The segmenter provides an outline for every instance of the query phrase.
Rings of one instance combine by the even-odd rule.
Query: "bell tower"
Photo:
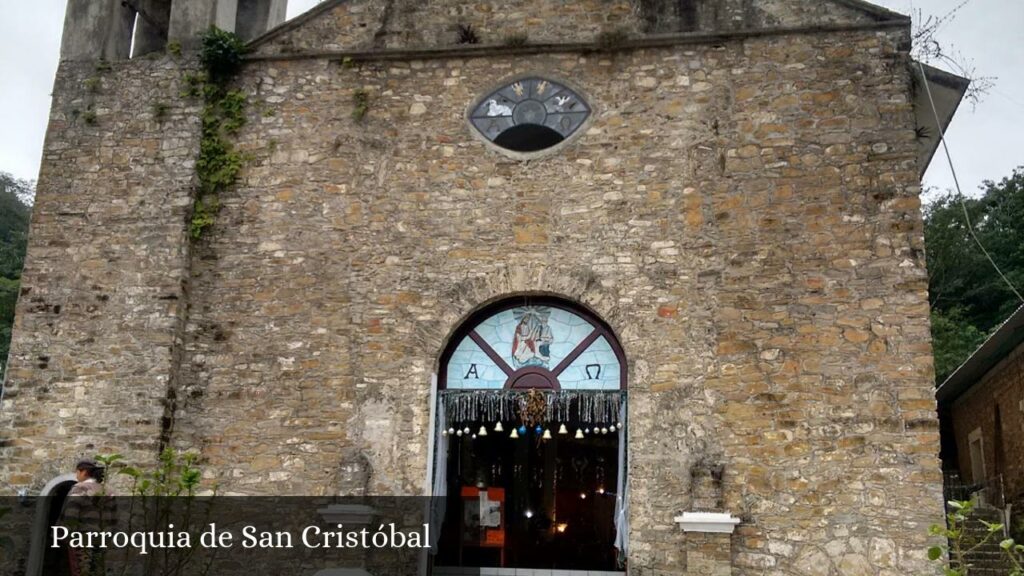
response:
[[[173,0],[170,13],[169,34],[170,40],[179,42],[186,47],[194,46],[198,37],[212,25],[222,29],[234,32],[246,40],[254,39],[274,27],[284,22],[287,8],[287,0]]]
[[[165,49],[169,42],[176,42],[186,49],[195,47],[201,34],[211,26],[234,32],[246,40],[253,39],[285,21],[288,0],[68,0],[61,54],[62,60],[121,60]]]

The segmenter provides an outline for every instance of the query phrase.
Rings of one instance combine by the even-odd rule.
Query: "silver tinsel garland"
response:
[[[518,422],[525,410],[530,391],[524,390],[443,390],[441,396],[447,421],[443,426],[448,427],[457,423],[478,422]],[[623,391],[566,390],[550,391],[540,391],[546,401],[545,422],[576,422],[584,424],[602,424],[615,423],[619,420],[620,408],[625,399]]]

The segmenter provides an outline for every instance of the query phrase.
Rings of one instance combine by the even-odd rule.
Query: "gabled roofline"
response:
[[[918,61],[912,61],[911,72],[917,83],[919,93],[915,98],[915,114],[918,127],[928,128],[932,133],[922,137],[922,143],[928,146],[923,157],[919,158],[919,177],[923,177],[940,145],[942,136],[946,133],[972,82],[968,79]],[[950,104],[947,97],[944,106],[942,97],[936,97],[936,110],[931,110],[932,101],[927,95],[926,83],[932,86],[931,92],[939,93],[939,88],[946,88],[955,94],[955,100]],[[916,110],[919,106],[924,110]],[[938,118],[936,125],[936,114]]]
[[[309,21],[341,4],[348,2],[350,0],[324,0],[306,12],[272,29],[252,40],[249,44],[249,48],[256,48],[283,34],[296,29]],[[855,9],[867,14],[879,22],[904,22],[908,24],[911,22],[911,17],[884,8],[863,0],[824,0],[829,1]],[[814,2],[822,0],[808,0]]]
[[[569,53],[593,53],[727,42],[752,38],[781,36],[796,34],[823,34],[879,30],[904,27],[908,25],[905,21],[890,20],[869,23],[765,28],[709,33],[682,33],[647,35],[629,39],[609,49],[596,42],[577,42],[542,44],[529,44],[525,46],[509,46],[505,44],[483,44],[420,48],[330,50],[310,50],[269,54],[249,54],[243,57],[247,61],[280,61],[318,59],[357,62],[423,60],[446,58],[468,58],[494,56]]]
[[[883,21],[893,20],[910,22],[912,17],[885,8],[864,0],[831,0],[832,2],[843,5],[861,11],[878,20]]]
[[[312,8],[296,17],[281,24],[273,28],[249,42],[248,46],[251,48],[256,48],[264,44],[270,40],[280,35],[298,28],[309,21],[341,4],[348,2],[350,0],[323,0]]]
[[[936,389],[936,397],[940,405],[954,401],[978,383],[998,364],[1024,342],[1024,304],[1002,323],[998,329],[960,366]]]

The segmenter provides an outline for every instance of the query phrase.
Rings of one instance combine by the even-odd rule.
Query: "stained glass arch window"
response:
[[[445,389],[456,390],[542,389],[611,391],[626,389],[626,366],[625,357],[617,338],[605,323],[589,312],[560,299],[550,298],[530,298],[503,302],[480,311],[467,321],[454,336],[441,359],[440,386]]]
[[[556,146],[577,133],[591,115],[591,108],[580,94],[563,83],[537,76],[529,76],[510,81],[478,100],[469,113],[469,121],[475,130],[486,140],[501,148],[518,153],[534,153]]]

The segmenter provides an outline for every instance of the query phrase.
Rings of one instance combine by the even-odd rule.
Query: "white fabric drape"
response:
[[[622,425],[619,429],[618,464],[618,471],[616,492],[615,523],[616,534],[614,545],[619,552],[620,558],[625,559],[628,555],[629,527],[628,519],[629,513],[627,462],[627,440],[626,435],[627,413],[627,404],[624,397],[620,407],[619,421]]]
[[[446,511],[447,479],[448,436],[441,433],[445,430],[446,418],[443,402],[438,402],[435,429],[434,472],[432,490],[430,529],[430,544],[432,554],[436,555],[438,550],[438,543]]]

